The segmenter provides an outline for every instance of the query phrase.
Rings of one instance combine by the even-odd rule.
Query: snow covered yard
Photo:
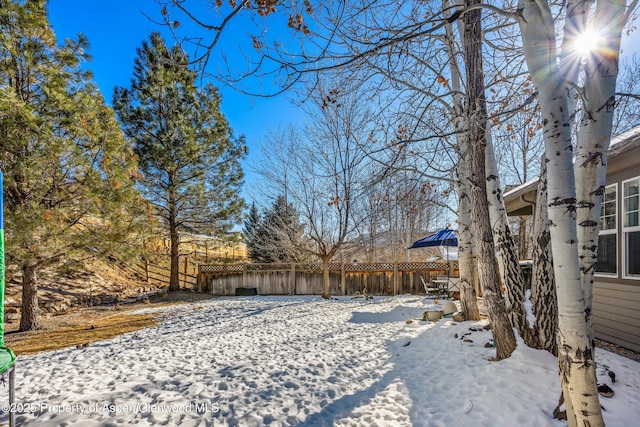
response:
[[[491,363],[494,349],[484,347],[490,340],[490,332],[482,329],[486,322],[421,321],[423,311],[433,306],[433,300],[405,295],[392,298],[323,300],[318,297],[256,297],[226,298],[163,308],[161,325],[97,343],[82,349],[73,348],[19,358],[17,368],[17,425],[60,426],[178,425],[183,426],[509,426],[565,426],[551,417],[559,395],[556,359],[545,352],[527,348],[521,342],[511,359]],[[601,399],[607,426],[631,426],[640,418],[640,363],[597,349],[599,382],[609,384],[616,393],[612,399]],[[612,383],[606,369],[615,372],[617,381]],[[6,412],[0,420],[6,422]]]

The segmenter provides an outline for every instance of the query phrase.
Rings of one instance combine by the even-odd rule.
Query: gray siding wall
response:
[[[622,181],[640,176],[640,141],[636,139],[618,149],[614,147],[609,152],[606,181],[607,185],[617,183],[618,253],[617,263],[618,271],[617,277],[596,276],[593,291],[593,312],[594,328],[596,337],[615,344],[640,352],[640,279],[624,279],[622,273],[623,263],[622,204]],[[532,184],[517,192],[513,192],[505,197],[505,202],[510,215],[527,215],[526,207],[520,198],[525,195],[527,200],[535,199],[535,188]]]
[[[617,277],[596,276],[593,291],[593,301],[594,331],[597,338],[640,352],[640,280],[622,278],[623,259],[624,253],[623,249],[622,216],[622,182],[640,175],[640,146],[636,146],[626,150],[622,154],[611,157],[607,168],[607,185],[617,184],[618,193],[617,207],[618,257],[617,261],[618,267]]]
[[[635,351],[640,352],[640,284],[629,281],[620,282],[620,280],[597,277],[594,285],[593,304],[594,325],[595,337]]]

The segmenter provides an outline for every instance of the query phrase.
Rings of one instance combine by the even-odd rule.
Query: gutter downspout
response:
[[[537,199],[531,200],[527,200],[525,197],[525,195],[520,195],[519,197],[520,201],[532,207],[533,224],[534,222],[535,224],[535,219]]]

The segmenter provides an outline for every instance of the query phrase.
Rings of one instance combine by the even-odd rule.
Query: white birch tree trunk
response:
[[[477,262],[473,248],[473,241],[470,185],[469,150],[469,143],[466,123],[464,116],[463,100],[460,75],[453,27],[450,21],[445,27],[446,34],[445,45],[450,62],[451,84],[452,89],[454,125],[457,143],[456,149],[458,156],[458,164],[456,184],[458,195],[458,258],[461,313],[465,320],[480,320],[480,316],[475,285],[477,282],[475,266]],[[460,29],[463,25],[462,21],[458,21]],[[445,5],[451,5],[448,0]]]
[[[524,306],[525,296],[525,283],[519,263],[516,247],[508,220],[498,173],[497,164],[489,126],[487,124],[486,137],[486,147],[485,154],[487,195],[489,206],[489,213],[501,279],[504,289],[505,303],[510,322],[516,329],[527,345],[533,346],[533,331],[527,322],[526,311]]]
[[[533,229],[532,253],[533,267],[532,271],[531,292],[532,311],[535,317],[535,322],[533,326],[535,338],[532,347],[546,350],[556,356],[558,355],[557,336],[558,312],[551,247],[547,206],[547,192],[546,157],[543,156],[538,184]]]
[[[461,311],[465,320],[480,320],[480,315],[477,300],[475,284],[475,265],[477,262],[474,251],[472,226],[471,197],[469,181],[470,180],[469,159],[469,147],[465,140],[458,143],[459,156],[458,177],[457,181],[459,194],[458,205],[458,263],[460,275],[460,295]]]
[[[615,92],[617,77],[621,34],[625,22],[626,2],[619,0],[602,0],[597,2],[593,26],[601,31],[604,46],[599,46],[586,61],[583,94],[583,113],[578,134],[574,170],[576,178],[577,215],[579,250],[579,258],[581,262],[581,278],[586,307],[588,334],[594,348],[592,312],[593,279],[597,263],[597,254],[600,212],[606,183],[606,166],[614,116]]]
[[[558,67],[555,30],[552,14],[548,5],[541,1],[519,0],[519,20],[526,61],[535,86],[538,90],[542,115],[547,163],[548,193],[548,209],[558,306],[559,354],[559,371],[566,405],[569,425],[593,426],[604,426],[597,391],[594,355],[587,324],[587,311],[581,282],[576,215],[576,189],[573,168],[573,153],[571,135],[571,117],[562,75]]]

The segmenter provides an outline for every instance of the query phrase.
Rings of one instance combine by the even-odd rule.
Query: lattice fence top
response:
[[[394,270],[394,263],[359,263],[357,264],[351,263],[345,265],[346,271],[364,271],[362,272],[371,271],[377,271]]]
[[[295,266],[296,271],[322,271],[323,269],[322,264],[312,263],[296,263]],[[333,263],[329,263],[329,269],[332,270],[336,269],[337,264]],[[341,267],[337,267],[338,269]]]
[[[282,271],[293,270],[303,272],[317,272],[322,271],[322,264],[316,263],[299,263],[295,264],[285,263],[257,263],[253,264],[203,264],[199,266],[200,273],[230,273]],[[386,263],[329,263],[329,270],[334,271],[340,271],[344,268],[345,271],[352,272],[362,272],[393,271],[396,269],[402,271],[409,271],[426,270],[439,271],[446,270],[450,267],[447,262],[409,262],[397,263],[390,262]],[[454,262],[454,268],[457,268],[457,262]]]
[[[403,270],[448,270],[448,262],[408,262],[406,263],[398,263],[398,269]],[[454,262],[455,268],[457,268],[457,262]]]
[[[253,264],[246,264],[247,271],[268,271],[289,270],[292,268],[292,264],[288,263],[257,263]]]
[[[243,272],[244,264],[202,264],[198,266],[201,273],[216,272]]]

